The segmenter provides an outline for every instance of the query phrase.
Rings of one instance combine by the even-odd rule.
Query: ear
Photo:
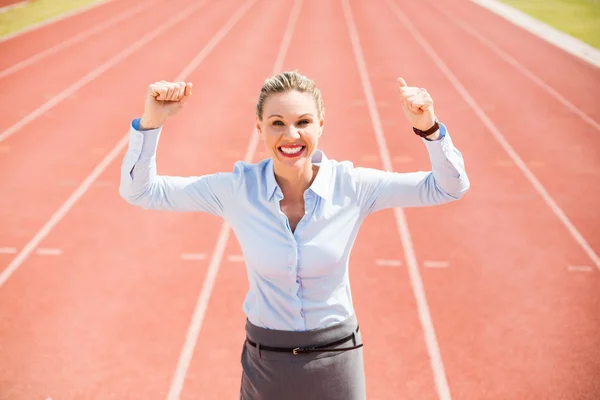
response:
[[[258,133],[260,138],[263,139],[264,139],[264,135],[261,128],[261,122],[257,117],[256,122],[256,129]]]
[[[322,135],[324,127],[324,120],[322,117],[319,121],[319,132],[318,136],[320,137]]]

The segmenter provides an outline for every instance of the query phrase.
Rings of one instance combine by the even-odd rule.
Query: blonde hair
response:
[[[287,71],[271,77],[266,80],[260,92],[256,108],[256,114],[259,120],[262,120],[264,103],[270,94],[288,92],[295,90],[302,93],[311,93],[316,103],[319,118],[324,117],[324,107],[320,91],[312,80],[301,74],[296,71]]]

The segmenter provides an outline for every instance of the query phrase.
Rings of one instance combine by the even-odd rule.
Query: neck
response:
[[[293,168],[288,168],[281,166],[274,165],[274,171],[276,180],[282,191],[285,198],[296,198],[303,199],[304,192],[309,188],[317,174],[318,167],[313,165],[311,162],[307,162],[301,169]]]

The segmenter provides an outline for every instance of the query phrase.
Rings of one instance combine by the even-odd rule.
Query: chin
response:
[[[295,169],[302,169],[309,161],[310,160],[306,157],[302,157],[294,160],[283,159],[279,158],[278,162],[281,166],[285,166],[286,168]]]

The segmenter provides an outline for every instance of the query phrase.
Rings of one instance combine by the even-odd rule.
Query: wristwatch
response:
[[[425,131],[417,129],[418,128],[413,127],[413,132],[414,130],[415,134],[423,138],[424,138],[436,132],[439,128],[439,121],[436,116],[434,123],[432,127]]]

